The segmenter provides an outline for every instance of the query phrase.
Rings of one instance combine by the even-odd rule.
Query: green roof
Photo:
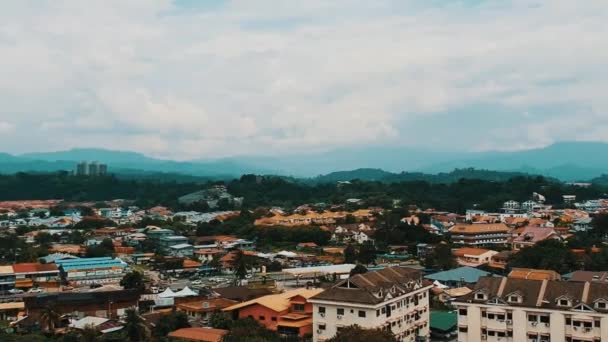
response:
[[[454,311],[450,312],[444,311],[431,311],[430,316],[430,328],[439,330],[444,331],[450,331],[456,326],[457,322],[457,313]]]
[[[425,276],[425,278],[433,280],[437,280],[441,282],[452,281],[459,281],[463,280],[467,283],[473,283],[477,282],[480,277],[485,276],[492,276],[493,274],[489,272],[484,271],[471,267],[465,266],[450,270],[436,273]]]

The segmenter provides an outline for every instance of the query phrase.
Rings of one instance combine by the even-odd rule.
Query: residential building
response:
[[[188,244],[188,238],[181,236],[172,235],[170,236],[162,236],[158,241],[158,245],[161,250],[162,251],[167,254],[171,254],[171,248],[172,246]],[[192,247],[192,251],[193,253],[193,249]]]
[[[492,268],[502,270],[506,269],[509,260],[513,253],[512,251],[502,251],[498,253],[494,255],[493,255],[488,266]]]
[[[181,301],[175,305],[177,310],[185,312],[191,320],[198,320],[207,323],[214,312],[219,311],[238,303],[237,302],[229,299],[221,298],[208,298],[198,299],[192,300],[187,300]]]
[[[313,297],[309,301],[313,306],[313,342],[323,341],[333,337],[341,329],[355,324],[365,328],[378,328],[390,330],[400,341],[426,340],[430,337],[429,322],[429,291],[433,286],[423,283],[421,272],[410,268],[392,267],[383,270],[354,275]]]
[[[120,259],[108,257],[99,257],[97,258],[63,259],[55,261],[61,272],[61,276],[64,281],[68,283],[81,284],[107,283],[118,283],[122,278],[126,271],[127,264]]]
[[[588,217],[587,217],[575,220],[572,224],[572,229],[577,232],[585,232],[591,229],[592,229],[592,218]]]
[[[194,247],[191,245],[186,243],[182,243],[182,244],[173,245],[169,247],[169,255],[173,256],[182,257],[188,257],[193,256],[194,252]]]
[[[521,228],[513,231],[513,235],[515,235],[512,242],[512,248],[515,252],[523,248],[533,246],[537,243],[544,240],[549,239],[561,240],[561,238],[553,228],[549,228],[535,227],[528,226],[528,227]]]
[[[501,245],[505,245],[509,242],[510,236],[509,232],[510,230],[504,223],[484,224],[478,223],[480,224],[460,224],[453,227],[449,230],[453,242],[459,244],[474,246]]]
[[[220,256],[223,252],[222,250],[214,248],[205,248],[197,249],[195,248],[194,254],[196,258],[200,261],[204,263],[208,263],[211,262]]]
[[[456,257],[457,262],[462,266],[478,267],[482,265],[487,264],[491,261],[491,257],[499,253],[496,251],[478,248],[463,247],[455,250],[451,253]]]
[[[608,272],[604,271],[599,272],[583,271],[576,271],[571,273],[568,277],[570,281],[581,282],[589,282],[608,283]]]
[[[608,341],[608,283],[558,281],[554,280],[535,280],[500,277],[484,277],[479,280],[471,294],[458,298],[454,303],[458,308],[458,327],[459,332],[458,341],[475,342],[514,341],[556,341],[575,342],[590,341],[595,342]]]
[[[248,317],[253,319],[266,328],[275,331],[283,335],[302,337],[312,333],[313,320],[312,315],[313,309],[312,305],[309,301],[310,298],[322,292],[322,289],[315,289],[301,288],[282,293],[271,295],[261,297],[225,308],[224,311],[228,312],[232,312],[234,318],[243,319]]]

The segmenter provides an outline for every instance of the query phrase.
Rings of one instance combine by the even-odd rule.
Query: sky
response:
[[[608,141],[608,6],[605,0],[461,0],[47,0],[10,0],[0,3],[0,152],[19,153],[87,147],[137,151],[157,157],[181,160],[241,155],[275,155],[301,153],[364,145],[424,147],[428,149],[466,151],[527,149],[544,146],[557,141]]]

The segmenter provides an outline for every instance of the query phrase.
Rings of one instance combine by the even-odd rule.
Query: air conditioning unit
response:
[[[325,317],[325,313],[320,313],[320,315],[319,313],[320,317]]]
[[[487,340],[487,335],[482,335],[481,338],[483,340]]]
[[[317,329],[316,333],[317,331],[317,334],[321,334],[322,332],[322,330],[321,329]]]
[[[548,327],[550,326],[550,323],[545,323],[545,326]]]
[[[510,325],[513,323],[512,320],[507,320],[506,323]]]
[[[585,330],[584,330],[586,333],[591,332],[592,329],[590,328],[585,328]]]
[[[537,326],[538,324],[538,322],[534,322],[533,321],[532,326]]]
[[[337,318],[339,320],[340,320],[344,317],[342,315],[338,315]]]

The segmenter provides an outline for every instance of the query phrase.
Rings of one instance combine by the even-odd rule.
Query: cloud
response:
[[[602,92],[608,89],[607,64],[608,9],[602,0],[575,2],[567,0],[458,1],[382,0],[291,1],[245,0],[199,2],[182,0],[28,1],[4,3],[0,12],[0,75],[0,122],[11,122],[12,137],[0,136],[0,141],[11,153],[89,146],[135,150],[162,157],[180,159],[247,154],[295,153],[359,144],[407,144],[466,150],[533,147],[559,140],[608,139],[605,133],[608,101]],[[462,109],[483,106],[487,111],[473,115]]]

